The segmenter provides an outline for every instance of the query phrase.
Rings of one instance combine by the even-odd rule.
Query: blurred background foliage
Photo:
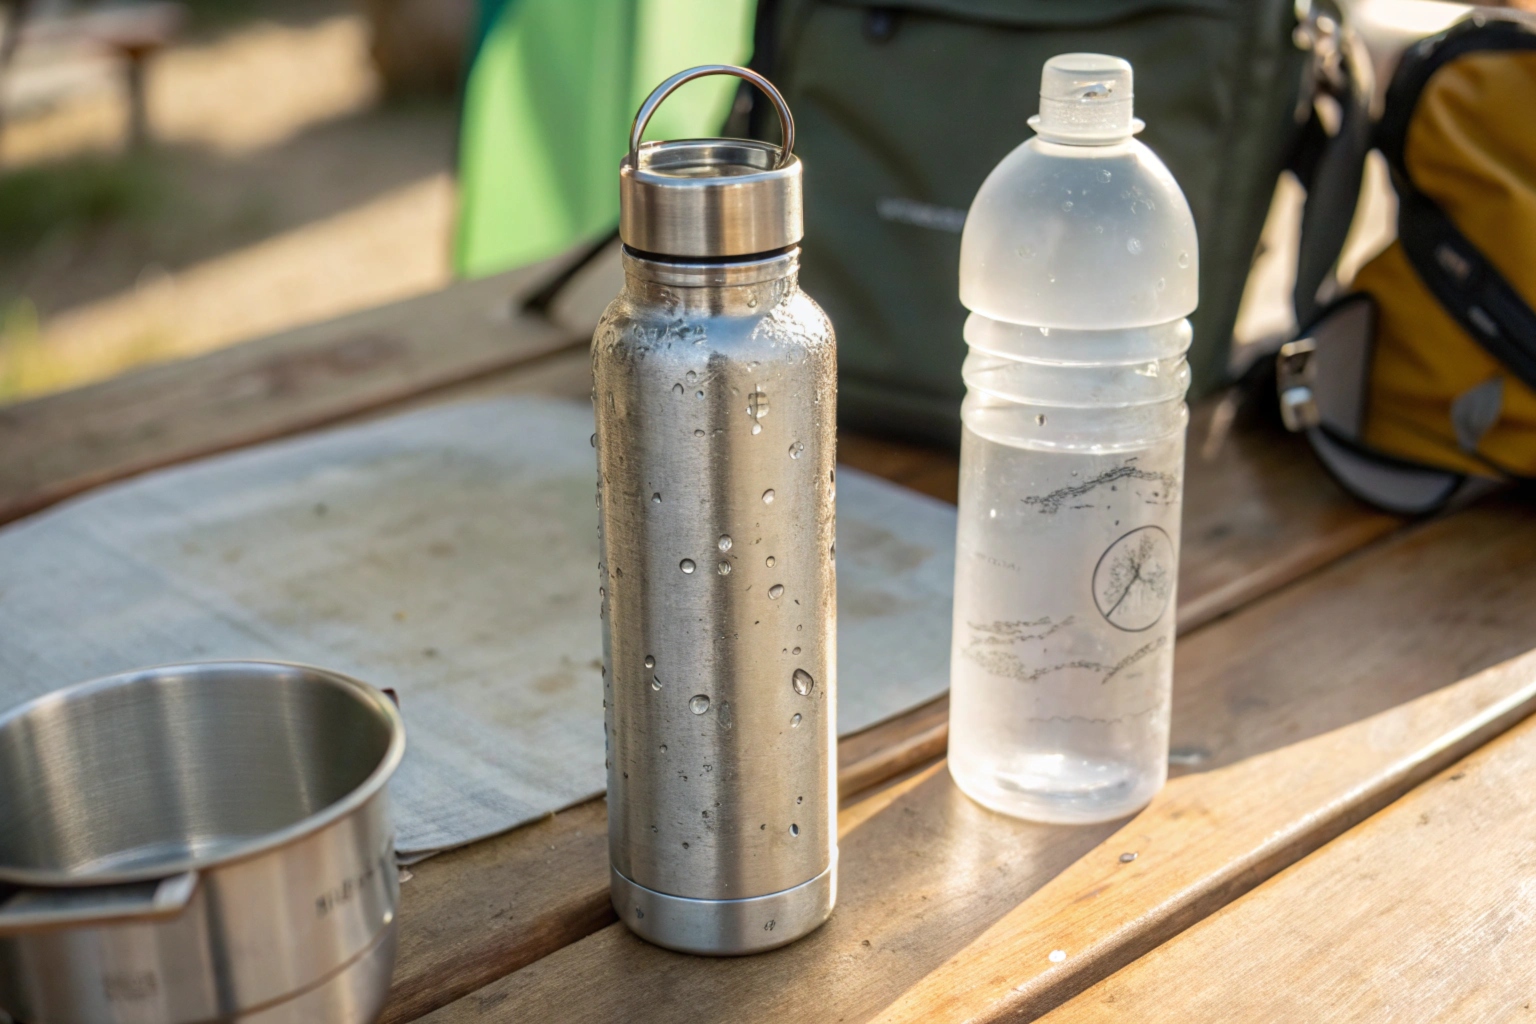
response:
[[[178,357],[442,287],[449,280],[458,92],[474,0],[189,0],[179,5],[179,24],[143,61],[144,138],[135,140],[125,53],[115,9],[87,0],[31,0],[17,49],[0,87],[0,403],[89,382],[145,362]],[[11,32],[15,3],[2,5]]]

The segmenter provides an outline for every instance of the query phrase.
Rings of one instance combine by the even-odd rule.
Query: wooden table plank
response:
[[[1328,841],[1536,711],[1536,651],[1360,722],[1214,771],[1174,780],[1144,812],[1005,916],[970,945],[905,993],[877,1019],[883,1024],[933,1020],[1030,1021],[1165,942]]]
[[[1181,633],[1193,630],[1399,529],[1401,519],[1371,510],[1343,492],[1322,469],[1301,437],[1280,432],[1263,417],[1244,417],[1234,423],[1231,410],[1236,391],[1192,408],[1186,459],[1186,483],[1181,540],[1178,623]]]
[[[1186,764],[1207,770],[1305,739],[1389,708],[1524,652],[1536,639],[1536,517],[1520,501],[1500,498],[1406,531],[1371,550],[1335,564],[1301,582],[1179,641],[1171,742]]]
[[[1529,1019],[1536,1007],[1536,887],[1532,885],[1533,837],[1536,833],[1536,722],[1529,722],[1480,750],[1223,911],[1096,986],[1044,1019],[1054,1024],[1083,1021],[1188,1022],[1208,1021],[1329,1022],[1367,1021],[1422,1022]]]
[[[547,268],[454,287],[448,291],[55,396],[0,410],[0,521],[39,508],[88,486],[187,458],[328,423],[383,415],[425,404],[512,393],[585,395],[589,388],[584,336],[601,298],[614,288],[607,267],[579,277],[551,311],[555,322],[513,310],[513,296],[532,290],[552,269]],[[542,823],[537,838],[509,836],[477,849],[446,856],[417,869],[415,896],[407,898],[405,945],[391,1020],[407,1019],[600,925],[606,913],[585,824],[597,802]],[[1336,491],[1299,444],[1240,429],[1211,436],[1215,405],[1195,412],[1189,480],[1180,627],[1207,621],[1397,527],[1396,521],[1364,510]],[[945,704],[940,700],[880,729],[845,740],[841,779],[845,793],[864,788],[941,752],[946,738]],[[844,437],[843,460],[952,501],[959,471],[951,454],[865,438]],[[506,864],[537,873],[540,843],[559,867],[548,891],[527,888],[486,864]],[[457,928],[436,928],[431,921],[458,921]],[[425,922],[415,942],[410,921]]]
[[[840,906],[829,925],[804,941],[767,955],[728,962],[684,957],[647,946],[613,925],[437,1011],[436,1024],[472,1021],[567,1020],[694,1021],[769,1016],[781,1021],[869,1020],[975,940],[1025,898],[1115,830],[1115,825],[1075,828],[1026,824],[985,812],[956,793],[942,769],[929,769],[901,785],[857,799],[845,807]],[[1536,618],[1536,522],[1517,504],[1492,503],[1410,531],[1197,632],[1180,647],[1175,729],[1213,745],[1212,765],[1270,749],[1289,739],[1313,736],[1440,687],[1515,653],[1530,642],[1529,622]]]
[[[559,261],[455,286],[443,291],[181,361],[157,365],[93,385],[0,408],[0,524],[98,485],[155,468],[344,420],[438,389],[497,373],[587,339],[536,314],[525,313],[515,298],[552,274]]]
[[[566,884],[566,874],[553,875],[555,899],[524,901],[518,878],[486,870],[470,852],[444,857],[417,870],[417,895],[407,898],[406,937],[391,1020],[406,1020],[527,962],[606,921],[601,858],[583,855],[585,836],[578,814],[568,834],[551,823],[559,866],[569,867],[582,882]],[[156,368],[120,382],[128,420],[144,411],[156,426],[141,437],[145,465],[185,455],[181,443],[202,444],[208,416],[225,410],[215,396],[242,393],[239,382],[251,365],[280,366],[286,351],[315,372],[295,380],[292,404],[281,389],[262,431],[288,430],[296,407],[346,419],[384,415],[421,405],[515,393],[538,393],[582,397],[589,391],[588,360],[584,345],[538,354],[550,334],[525,319],[490,328],[507,334],[520,362],[514,370],[483,373],[379,406],[354,402],[355,397],[389,393],[370,375],[395,371],[359,365],[356,391],[327,392],[326,360],[298,358],[334,331],[347,332],[349,321],[298,332],[198,361]],[[885,731],[872,731],[844,742],[863,750],[842,772],[844,791],[866,787],[942,752],[946,737],[945,706],[940,702],[918,711]],[[858,437],[844,442],[843,451],[869,468],[910,484],[949,476],[952,496],[955,465],[950,455]],[[432,353],[435,303],[424,303],[425,311],[397,310],[391,322],[412,339],[413,352]],[[185,420],[155,405],[167,395],[197,391],[208,386],[216,398],[208,406],[184,408]],[[1229,470],[1230,462],[1191,467],[1191,494],[1217,490],[1216,475]],[[1232,461],[1266,458],[1267,440],[1238,434],[1228,450]],[[69,410],[100,391],[87,391],[38,401],[62,409],[42,416],[44,422],[67,422]],[[1328,486],[1309,462],[1290,461],[1291,472],[1311,470],[1312,477],[1292,475],[1289,491]],[[525,862],[504,851],[505,836],[487,856],[533,871],[543,871],[542,862]],[[1270,561],[1283,558],[1263,536],[1252,536],[1254,550]],[[499,303],[513,284],[493,281],[483,289]],[[1187,547],[1185,566],[1200,565],[1202,540]],[[1206,501],[1217,514],[1246,503]],[[0,465],[26,466],[25,452],[7,464],[8,450],[0,454]],[[148,437],[168,438],[171,445],[158,455]],[[1201,534],[1226,540],[1236,529],[1209,529]],[[424,921],[420,943],[411,939],[411,920]],[[432,920],[453,920],[458,927],[434,930]],[[491,876],[497,892],[491,893],[477,880]],[[1264,478],[1260,469],[1249,469],[1247,478]],[[114,421],[109,408],[100,410],[104,422]],[[509,925],[508,916],[515,908],[521,916]],[[533,331],[532,337],[518,340],[525,327]],[[455,304],[466,301],[462,291],[455,293]],[[496,305],[487,298],[481,312]]]
[[[399,958],[382,1024],[410,1021],[616,921],[608,900],[608,861],[605,800],[596,799],[553,815],[537,823],[430,859],[412,869],[402,888]],[[947,706],[941,699],[839,741],[839,790],[846,795],[869,787],[943,753]]]
[[[788,948],[746,959],[691,958],[645,944],[616,923],[424,1018],[437,1024],[467,1021],[627,1021],[752,1020],[813,1021],[857,1020],[857,1010],[880,1005],[966,944],[990,923],[990,905],[975,896],[982,888],[1000,898],[1016,902],[1038,883],[1037,875],[1061,870],[1101,839],[1107,829],[1058,829],[1001,819],[958,794],[940,762],[853,800],[839,815],[840,849],[839,908],[823,928]]]
[[[1214,445],[1203,445],[1211,456],[1190,464],[1189,502],[1196,512],[1192,538],[1185,547],[1185,572],[1195,574],[1182,599],[1202,602],[1204,619],[1232,609],[1220,602],[1245,600],[1315,567],[1318,550],[1342,554],[1396,527],[1398,521],[1366,511],[1338,492],[1295,439],[1239,428]],[[558,948],[549,937],[572,934],[554,919],[573,913],[581,929],[598,921],[571,908],[605,907],[606,863],[602,855],[585,855],[579,827],[567,845],[555,838],[561,898],[523,907],[526,927],[509,928],[504,921],[513,904],[486,892],[484,871],[469,871],[452,858],[426,864],[417,873],[444,877],[443,890],[471,893],[469,910],[442,908],[428,898],[414,916],[409,902],[403,919],[408,937],[412,918],[449,917],[459,922],[446,951],[436,948],[437,936],[417,952],[406,939],[387,1022],[405,1021]],[[841,746],[840,789],[846,796],[941,754],[947,741],[947,700],[942,698],[881,728],[845,739]],[[950,452],[847,434],[839,440],[841,461],[952,501],[959,467]],[[591,389],[586,353],[574,351],[550,356],[512,372],[490,376],[409,404],[413,405],[535,391],[583,398]],[[521,840],[514,834],[493,841],[496,862],[516,869],[525,865]],[[1197,409],[1194,421],[1197,434],[1212,420],[1214,405]],[[1322,523],[1329,539],[1319,543],[1305,530],[1308,523]],[[1301,496],[1287,508],[1265,509],[1264,502],[1281,500],[1287,495]],[[1241,489],[1257,482],[1267,489],[1249,501]],[[1209,547],[1221,571],[1201,571]],[[1224,592],[1213,599],[1208,588],[1226,585]],[[1229,474],[1237,482],[1229,488],[1221,480]],[[528,849],[537,856],[539,844],[531,841]],[[1307,547],[1299,553],[1287,549],[1287,545]],[[1255,582],[1242,583],[1245,574],[1255,575]]]
[[[460,995],[604,927],[616,919],[604,888],[592,885],[592,877],[607,878],[608,856],[605,801],[598,799],[565,810],[507,834],[439,855],[402,873],[399,951],[385,1023],[414,1020]]]

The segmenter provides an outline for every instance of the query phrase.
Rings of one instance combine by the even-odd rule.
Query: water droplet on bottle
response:
[[[751,429],[751,433],[754,435],[760,434],[762,431],[762,424],[754,422]]]
[[[1155,283],[1156,290],[1161,291],[1166,288],[1166,280],[1160,277]]]
[[[768,596],[772,599],[777,599],[782,596],[784,589],[783,584],[773,584],[768,591]]]
[[[651,500],[654,503],[661,503],[662,498],[659,492],[653,492]]]
[[[690,383],[693,383],[697,378],[697,373],[690,369],[685,375],[685,380]]]
[[[730,705],[728,701],[723,701],[720,706],[717,712],[717,720],[721,729],[729,731],[732,727],[732,718]],[[704,812],[706,818],[708,815],[708,811]]]
[[[762,496],[762,499],[765,504],[772,504],[775,499],[775,492],[772,488],[765,490]]]
[[[1127,240],[1127,251],[1134,255],[1139,254],[1142,250],[1142,242],[1138,239],[1133,237]]]
[[[836,551],[836,547],[834,543],[829,546],[829,556],[831,560],[835,561]]]
[[[710,700],[707,695],[699,694],[691,698],[689,702],[689,708],[692,713],[696,715],[701,715],[707,712],[710,706]]]
[[[1036,425],[1042,426],[1046,424],[1046,417],[1044,413],[1036,415],[1035,419]]]
[[[801,714],[797,713],[792,716],[791,723],[791,728],[797,728],[802,720]]]
[[[1177,261],[1179,268],[1187,268],[1190,264],[1190,257],[1188,251],[1182,251],[1178,254]]]
[[[758,305],[758,300],[755,294],[749,294],[747,301],[748,308],[754,308]]]
[[[802,648],[797,646],[792,649],[791,653],[796,656],[800,655],[802,651]]]
[[[651,826],[651,830],[653,833],[657,833],[659,829],[655,825]]]
[[[651,687],[654,691],[660,691],[663,687],[663,685],[657,676],[653,676]]]
[[[790,829],[790,834],[795,837],[798,837],[799,833],[799,828],[797,824],[791,824]]]
[[[810,694],[815,685],[813,677],[803,669],[796,669],[792,676],[792,685],[796,693],[802,696],[806,696]]]
[[[705,437],[705,432],[702,428],[698,428],[694,430],[694,436],[700,438]]]
[[[769,414],[770,408],[768,396],[760,385],[749,394],[747,410],[750,416],[756,421]]]
[[[1112,174],[1110,170],[1106,169],[1101,169],[1098,174],[1098,177],[1101,182],[1109,182],[1112,178]]]
[[[797,796],[797,805],[803,804],[803,796]]]
[[[690,574],[695,571],[696,566],[693,560],[684,558],[680,563],[680,568],[683,573]]]
[[[704,399],[704,394],[703,390],[698,390],[696,393],[696,398],[700,399]]]
[[[673,393],[678,396],[682,396],[684,392],[684,389],[681,383],[676,383],[672,389]]]
[[[732,547],[733,543],[732,538],[728,535],[721,535],[718,541],[718,547],[720,551],[725,552],[729,551]]]
[[[720,561],[717,567],[718,574],[723,576],[731,574],[732,569],[731,564],[727,561]]]
[[[776,557],[769,555],[765,560],[765,565],[770,568],[774,567],[776,564]]]
[[[796,459],[800,458],[804,451],[805,445],[801,442],[796,440],[789,448],[789,454],[792,459]]]
[[[590,443],[593,448],[597,447],[596,446],[596,442],[597,438],[595,433],[593,433],[590,438]]]
[[[1061,205],[1062,212],[1069,212],[1073,209],[1074,205],[1071,200],[1066,200]]]
[[[666,744],[662,744],[659,749],[660,749],[660,753],[665,754],[668,752],[668,748]]]

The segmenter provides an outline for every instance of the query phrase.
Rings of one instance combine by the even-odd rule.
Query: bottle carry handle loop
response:
[[[731,65],[720,64],[699,66],[675,74],[658,85],[642,104],[632,124],[629,142],[630,165],[638,169],[641,138],[653,114],[671,93],[684,84],[698,78],[722,74],[737,77],[754,85],[772,101],[778,113],[783,140],[775,170],[786,166],[792,155],[795,138],[794,119],[783,96],[765,77],[749,69]]]

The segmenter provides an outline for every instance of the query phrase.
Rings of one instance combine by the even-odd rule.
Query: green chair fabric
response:
[[[681,68],[707,63],[745,64],[751,52],[755,0],[481,0],[479,43],[466,80],[459,158],[459,211],[454,250],[454,267],[461,276],[478,277],[548,258],[613,229],[618,219],[617,173],[635,111],[654,86]],[[717,76],[690,83],[660,108],[646,134],[653,139],[717,135],[735,96],[736,80]]]

